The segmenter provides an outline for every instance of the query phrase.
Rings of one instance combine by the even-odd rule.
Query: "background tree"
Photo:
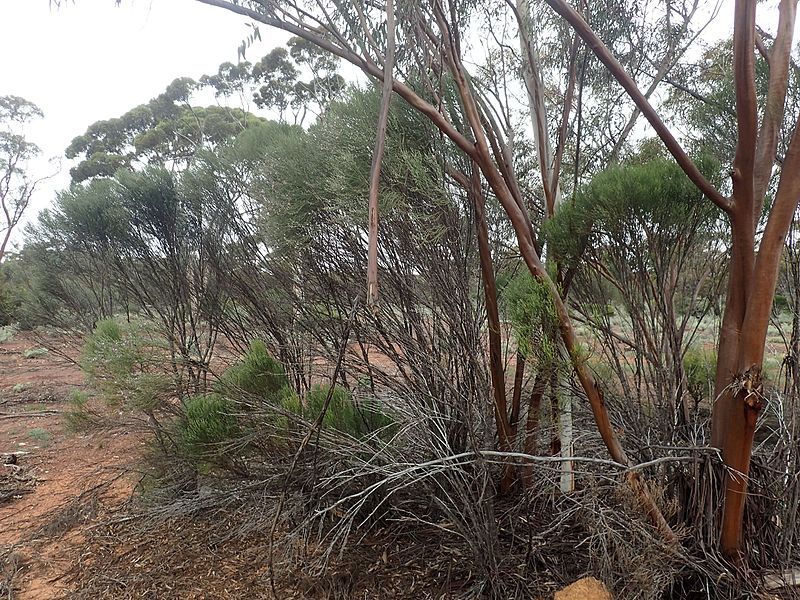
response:
[[[220,106],[196,107],[191,104],[192,94],[200,85],[190,78],[180,78],[173,81],[164,92],[146,104],[135,107],[120,117],[93,123],[84,134],[73,139],[65,153],[68,159],[81,159],[70,171],[73,182],[80,182],[96,177],[111,177],[120,169],[146,165],[184,168],[199,150],[214,147],[261,119],[240,109]],[[221,80],[214,79],[214,83],[222,87]]]
[[[40,154],[39,147],[25,138],[24,129],[34,119],[43,117],[43,113],[35,104],[17,96],[0,96],[0,207],[3,213],[3,226],[0,241],[0,262],[4,258],[8,244],[14,229],[20,222],[41,179],[31,179],[27,171],[29,161]]]

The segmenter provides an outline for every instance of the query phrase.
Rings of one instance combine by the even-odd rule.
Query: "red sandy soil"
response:
[[[117,430],[78,434],[66,430],[63,418],[70,392],[85,387],[84,376],[76,364],[59,354],[58,349],[74,356],[74,347],[54,338],[43,338],[27,333],[17,333],[12,340],[0,345],[0,485],[18,485],[21,493],[0,503],[0,590],[6,595],[9,584],[16,599],[33,600],[56,598],[68,595],[69,589],[64,577],[81,549],[84,527],[90,527],[93,519],[119,505],[130,497],[134,481],[124,473],[139,454],[142,442],[136,434]],[[54,349],[39,356],[25,358],[25,351],[42,348],[44,343]]]

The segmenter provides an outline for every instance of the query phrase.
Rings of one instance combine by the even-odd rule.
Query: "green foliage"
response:
[[[272,50],[252,67],[250,75],[257,88],[253,98],[256,105],[262,108],[277,109],[283,122],[285,110],[292,108],[295,123],[302,123],[310,105],[315,104],[321,113],[327,108],[331,101],[340,95],[345,86],[345,80],[337,73],[339,58],[298,37],[288,40],[289,51],[280,47]],[[309,72],[310,77],[306,80],[302,79],[303,71]]]
[[[390,425],[393,421],[375,404],[357,406],[349,392],[340,386],[334,386],[332,393],[330,385],[317,385],[307,395],[304,415],[308,420],[317,419],[323,408],[330,393],[330,401],[322,423],[323,427],[330,428],[355,437],[362,437]]]
[[[278,407],[311,421],[315,420],[321,412],[331,386],[315,386],[303,401],[289,384],[282,365],[272,357],[263,342],[254,339],[248,351],[239,362],[228,368],[214,385],[214,391],[204,402],[218,408],[224,404],[229,409],[230,398],[235,398],[244,409],[260,398],[267,407]],[[340,386],[335,386],[332,393],[331,400],[323,420],[323,426],[358,437],[362,437],[391,424],[391,419],[374,403],[366,403],[362,406],[357,406],[349,392]],[[286,417],[276,414],[273,424],[280,429],[289,426]]]
[[[531,361],[535,361],[542,367],[553,365],[558,356],[553,334],[557,325],[557,317],[552,297],[547,287],[532,277],[529,271],[524,270],[510,281],[504,291],[506,308],[511,321],[520,351]]]
[[[28,433],[28,437],[44,444],[48,444],[52,436],[50,432],[42,428],[32,428]]]
[[[28,208],[37,183],[28,176],[28,163],[40,153],[40,149],[25,137],[25,127],[34,119],[43,117],[41,110],[34,104],[18,96],[0,96],[0,201],[2,201],[2,229],[5,237],[19,224]],[[4,241],[0,250],[0,260],[2,260],[6,249]]]
[[[287,385],[278,392],[277,399],[278,404],[286,410],[292,413],[299,415],[303,415],[303,407],[299,397],[295,391],[291,387]]]
[[[716,211],[712,203],[707,202],[675,162],[664,158],[656,157],[641,163],[635,158],[627,164],[610,168],[596,176],[591,183],[578,193],[573,201],[564,204],[556,216],[547,223],[545,229],[550,249],[565,264],[574,265],[587,248],[602,249],[611,245],[622,250],[627,246],[631,254],[637,251],[636,244],[654,244],[656,240],[668,250],[685,236],[691,224],[708,229],[715,219]],[[712,177],[717,170],[716,162],[701,156],[697,161],[701,170]]]
[[[32,359],[39,358],[48,354],[48,348],[31,348],[33,349],[28,349],[23,352],[23,357],[27,359]]]
[[[137,161],[153,165],[179,164],[185,166],[190,162],[199,148],[216,146],[232,138],[244,128],[265,121],[239,109],[220,106],[192,107],[189,103],[193,91],[199,86],[189,78],[179,78],[172,82],[163,93],[146,104],[135,107],[120,117],[97,122],[91,125],[84,134],[73,139],[65,153],[68,158],[79,158],[80,162],[70,170],[73,181],[80,182],[99,177],[109,178],[121,169],[132,168]]]
[[[776,293],[774,297],[773,304],[773,310],[775,313],[779,313],[787,311],[791,309],[791,305],[789,300],[786,295]]]
[[[130,391],[128,398],[128,405],[131,409],[141,411],[146,413],[151,412],[160,406],[164,399],[175,393],[175,386],[172,377],[165,373],[157,372],[146,372],[142,373],[137,373],[131,376],[129,385]]]
[[[113,403],[123,403],[130,409],[150,411],[167,397],[172,389],[171,380],[164,373],[164,366],[168,364],[166,344],[150,323],[139,320],[129,322],[116,319],[106,319],[98,323],[93,333],[87,336],[80,360],[80,364],[92,384],[103,393],[106,400]]]
[[[270,400],[276,399],[288,384],[284,370],[281,364],[271,356],[265,344],[259,340],[253,340],[248,351],[239,362],[227,369],[220,378],[216,386],[219,392],[231,395],[242,393],[247,396]]]
[[[122,278],[114,276],[115,259],[130,246],[126,243],[132,224],[111,180],[95,181],[82,185],[78,185],[58,194],[52,207],[41,212],[36,223],[27,227],[26,247],[4,267],[19,296],[16,317],[30,325],[44,323],[66,328],[78,326],[90,331],[98,320],[108,318],[124,306],[127,295],[119,289]]]
[[[306,133],[284,138],[281,144],[266,153],[263,178],[256,181],[259,196],[265,199],[262,216],[263,229],[270,244],[287,253],[310,247],[337,231],[343,235],[357,235],[354,231],[363,230],[367,221],[367,207],[361,199],[367,197],[374,136],[374,126],[380,99],[379,89],[350,90],[341,101],[332,102],[323,116]],[[410,233],[418,245],[431,245],[447,234],[442,222],[445,208],[451,200],[444,189],[441,165],[436,159],[438,137],[433,133],[431,123],[402,103],[392,103],[390,110],[385,154],[381,170],[380,212],[384,231],[391,231],[393,219],[402,219],[404,223],[412,222],[416,225]]]
[[[181,446],[189,456],[197,458],[209,458],[224,455],[224,446],[236,438],[240,430],[234,412],[234,403],[216,392],[191,396],[184,404],[184,413],[180,428]]]
[[[716,355],[712,352],[708,352],[692,347],[686,350],[683,360],[684,368],[686,374],[688,391],[696,401],[709,400],[713,394],[716,366]]]
[[[9,325],[0,326],[0,344],[8,342],[12,340],[17,331],[17,326],[9,324]]]
[[[77,390],[72,390],[69,396],[67,406],[63,413],[64,424],[67,430],[77,433],[81,433],[89,431],[98,426],[101,421],[100,417],[89,408],[89,397],[87,393]]]
[[[681,84],[670,88],[665,104],[675,112],[675,119],[684,126],[690,137],[690,142],[695,148],[713,155],[724,165],[730,165],[734,158],[737,135],[736,102],[733,62],[733,43],[732,38],[720,41],[706,49],[696,62],[680,65],[670,77]],[[800,99],[800,73],[795,69],[788,69],[788,88],[783,128],[784,135],[792,131]],[[755,53],[755,93],[759,106],[764,106],[768,95],[770,70],[767,60],[759,53]],[[692,90],[694,94],[684,92],[683,87]]]

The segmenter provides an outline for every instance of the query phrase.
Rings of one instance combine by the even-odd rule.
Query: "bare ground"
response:
[[[20,334],[0,347],[0,472],[0,594],[22,600],[35,600],[61,597],[70,589],[64,578],[83,548],[84,532],[98,518],[130,498],[134,479],[125,474],[139,454],[142,442],[136,434],[119,430],[77,434],[66,430],[63,419],[70,391],[85,387],[83,374],[74,363],[53,351],[41,352],[42,340],[30,334]]]

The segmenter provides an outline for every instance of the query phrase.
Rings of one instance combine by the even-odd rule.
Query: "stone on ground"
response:
[[[612,596],[605,585],[598,580],[592,577],[587,577],[576,581],[563,589],[555,593],[555,600],[613,600]]]

